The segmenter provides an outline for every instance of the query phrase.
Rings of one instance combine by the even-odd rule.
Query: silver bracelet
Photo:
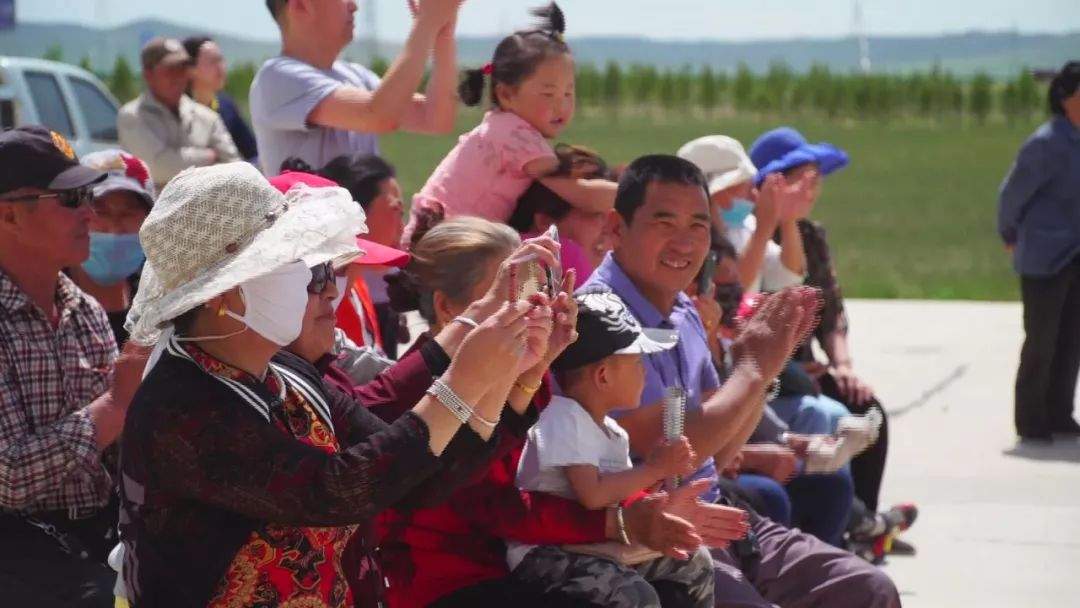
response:
[[[473,319],[463,316],[458,316],[451,320],[453,322],[457,322],[475,329],[479,328],[479,323]]]
[[[473,408],[469,406],[447,385],[440,379],[435,379],[426,393],[432,396],[451,412],[462,424],[467,424],[470,418],[474,416]]]
[[[494,421],[487,419],[483,417],[478,413],[474,411],[472,416],[472,420],[474,420],[478,423],[484,427],[488,429],[495,429],[499,422],[501,418],[501,411],[499,416]]]

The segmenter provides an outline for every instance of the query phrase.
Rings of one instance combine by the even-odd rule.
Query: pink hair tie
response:
[[[494,70],[493,63],[488,62],[480,69],[484,75],[492,75]]]

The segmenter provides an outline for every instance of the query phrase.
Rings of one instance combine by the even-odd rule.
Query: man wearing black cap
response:
[[[102,452],[119,437],[128,403],[141,376],[141,362],[126,356],[118,359],[116,345],[104,310],[60,271],[81,264],[89,255],[90,187],[106,175],[79,164],[69,143],[59,134],[35,125],[0,133],[0,295],[0,534],[5,547],[0,553],[0,606],[111,606],[114,575],[104,564],[117,516],[115,505],[109,507],[114,484],[102,461]]]
[[[159,189],[176,174],[189,167],[210,165],[241,160],[236,147],[221,117],[213,110],[196,102],[184,93],[188,85],[191,58],[178,40],[158,37],[148,41],[141,51],[143,76],[148,88],[141,95],[121,108],[118,118],[118,133],[122,147],[142,159],[149,165],[152,177]]]

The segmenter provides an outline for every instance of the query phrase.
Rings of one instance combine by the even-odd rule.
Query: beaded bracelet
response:
[[[447,385],[440,379],[435,379],[426,393],[432,396],[451,412],[462,424],[467,424],[470,418],[474,417],[474,410],[470,407]]]

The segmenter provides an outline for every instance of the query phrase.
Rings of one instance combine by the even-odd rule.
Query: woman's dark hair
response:
[[[1048,103],[1051,113],[1058,115],[1065,115],[1064,100],[1075,94],[1080,84],[1080,61],[1071,61],[1066,63],[1050,83],[1048,94]]]
[[[186,37],[182,42],[182,44],[188,54],[191,58],[192,63],[197,62],[198,56],[202,46],[208,42],[212,42],[214,41],[211,37],[203,35]]]
[[[517,205],[508,222],[510,226],[519,232],[528,232],[534,228],[536,214],[541,213],[558,222],[574,208],[566,201],[539,181],[534,181],[527,191],[518,200]],[[595,151],[583,146],[560,144],[554,149],[560,164],[557,171],[551,175],[558,177],[574,175],[587,179],[603,179],[612,180],[606,163]]]
[[[565,16],[557,4],[553,2],[530,12],[540,20],[535,29],[519,31],[503,39],[496,48],[490,66],[490,97],[494,105],[499,105],[495,90],[497,84],[516,86],[531,76],[542,62],[554,56],[569,54],[570,50],[563,37],[566,29]],[[458,93],[464,105],[475,106],[482,101],[486,72],[484,68],[464,70]]]
[[[182,41],[182,45],[189,56],[192,65],[196,64],[202,46],[208,42],[214,42],[209,36],[201,35],[199,36],[191,36],[186,38]],[[193,82],[189,79],[186,92],[189,96],[192,92]]]
[[[706,178],[699,168],[690,161],[672,155],[646,155],[635,160],[622,172],[616,194],[615,209],[627,224],[631,224],[635,211],[644,204],[648,185],[652,183],[671,183],[700,186],[707,201],[709,197]]]
[[[278,171],[282,173],[292,171],[313,174],[318,174],[318,171],[305,161],[298,157],[293,156],[285,159],[281,164]]]
[[[329,179],[349,191],[353,197],[366,211],[379,193],[379,186],[384,180],[396,177],[396,170],[392,165],[380,157],[374,155],[356,154],[337,156],[321,169],[316,170],[305,161],[297,157],[290,157],[284,160],[280,167],[280,172],[293,171],[314,174]]]
[[[396,177],[396,170],[392,165],[377,155],[365,155],[357,154],[337,156],[321,169],[318,174],[337,183],[350,192],[354,198],[366,211],[379,193],[379,187],[381,183],[388,179]]]

